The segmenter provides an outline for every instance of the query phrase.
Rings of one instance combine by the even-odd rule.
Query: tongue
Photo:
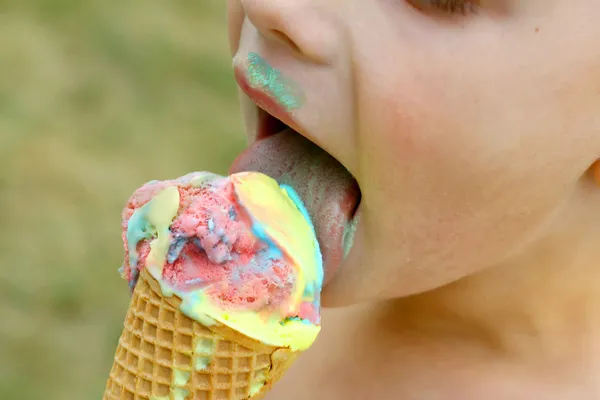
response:
[[[256,142],[243,152],[233,163],[230,172],[255,171],[264,173],[275,179],[281,184],[288,184],[295,189],[303,201],[313,221],[323,257],[326,282],[344,259],[344,233],[348,227],[358,204],[360,193],[357,183],[350,173],[336,160],[326,152],[296,132],[289,129]]]

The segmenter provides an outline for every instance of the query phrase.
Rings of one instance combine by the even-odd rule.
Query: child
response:
[[[229,30],[237,78],[244,93],[242,103],[250,146],[236,161],[231,170],[258,169],[297,187],[314,220],[325,261],[323,329],[318,340],[268,396],[270,400],[498,399],[575,400],[600,399],[600,190],[600,3],[596,0],[229,0]]]

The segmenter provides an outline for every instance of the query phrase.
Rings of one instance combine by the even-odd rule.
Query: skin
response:
[[[315,345],[297,363],[267,399],[522,399],[600,399],[600,385],[594,378],[600,374],[600,191],[600,69],[600,4],[595,0],[483,0],[477,14],[446,14],[428,6],[426,0],[410,4],[404,0],[229,0],[229,28],[232,56],[243,57],[255,51],[302,87],[307,101],[294,117],[307,129],[307,137],[339,160],[358,180],[363,195],[354,247],[323,293],[323,332]],[[256,135],[256,106],[240,95],[250,143]]]

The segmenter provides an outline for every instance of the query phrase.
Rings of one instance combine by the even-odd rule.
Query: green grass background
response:
[[[0,0],[0,400],[98,400],[102,394],[128,303],[128,289],[116,271],[124,258],[120,234],[120,212],[130,193],[147,180],[177,177],[193,170],[211,170],[222,174],[244,143],[226,37],[225,1],[219,0]]]

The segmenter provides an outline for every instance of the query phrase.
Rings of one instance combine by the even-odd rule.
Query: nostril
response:
[[[300,53],[301,51],[299,47],[293,40],[289,38],[289,36],[279,30],[275,29],[274,29],[270,31],[272,34],[276,39],[290,47],[296,52]]]

